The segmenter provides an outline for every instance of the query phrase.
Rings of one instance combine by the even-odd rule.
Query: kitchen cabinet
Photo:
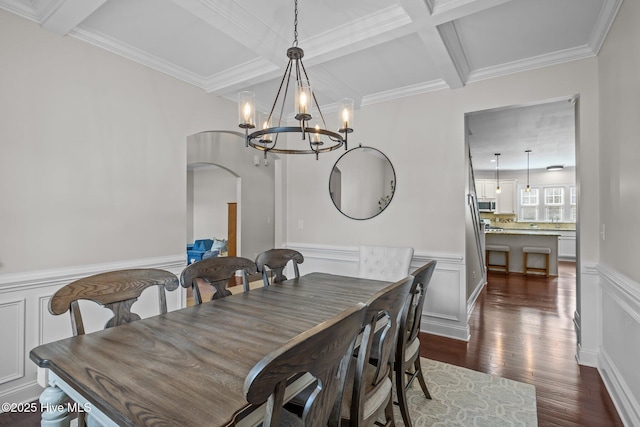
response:
[[[496,191],[497,185],[495,180],[483,179],[477,179],[475,182],[476,188],[476,192],[478,199],[496,199]]]
[[[497,214],[516,214],[516,180],[501,180],[500,183],[501,192],[497,194],[496,211]]]
[[[559,259],[565,260],[576,261],[576,232],[572,231],[562,230],[558,241],[558,255]]]

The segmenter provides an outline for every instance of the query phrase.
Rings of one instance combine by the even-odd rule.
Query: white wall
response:
[[[205,93],[199,89],[70,37],[62,37],[43,30],[38,25],[0,10],[0,121],[0,192],[2,199],[0,214],[0,274],[183,253],[186,240],[186,136],[203,130],[231,126],[236,120],[235,104]]]
[[[386,154],[395,167],[397,178],[396,194],[390,206],[380,215],[368,221],[354,221],[341,215],[330,201],[327,189],[330,170],[341,151],[321,155],[319,162],[310,157],[297,157],[288,161],[288,217],[287,237],[289,241],[329,245],[355,246],[366,243],[411,246],[420,251],[464,254],[464,222],[465,202],[464,179],[464,114],[468,112],[579,94],[581,98],[581,149],[577,155],[579,163],[587,172],[579,177],[586,184],[581,199],[587,208],[582,218],[584,254],[587,259],[596,260],[598,252],[597,215],[598,113],[597,66],[594,58],[475,83],[458,90],[445,90],[364,107],[357,111],[358,127],[350,137],[351,145],[363,141]],[[298,220],[313,225],[298,229]]]
[[[223,129],[236,121],[235,103],[206,94],[201,90],[68,36],[64,37],[43,30],[36,24],[0,9],[0,319],[3,325],[0,329],[0,399],[4,402],[32,401],[42,391],[36,383],[36,365],[29,360],[29,351],[37,345],[67,335],[70,330],[69,316],[52,317],[47,310],[48,298],[60,287],[76,278],[107,270],[144,267],[164,268],[179,275],[186,260],[186,158],[187,136],[211,128]],[[168,295],[169,309],[175,309],[183,304],[179,290]],[[143,300],[134,306],[143,315],[153,314]]]
[[[349,139],[352,146],[361,142],[385,152],[396,169],[397,183],[394,199],[385,211],[371,220],[355,221],[340,214],[331,201],[327,190],[330,170],[342,151],[321,155],[317,162],[312,156],[287,159],[287,214],[286,233],[288,245],[314,252],[316,265],[341,271],[350,271],[348,249],[363,244],[398,246],[412,246],[421,259],[445,259],[461,272],[455,280],[446,284],[436,275],[430,284],[425,330],[464,339],[468,336],[467,317],[472,299],[468,302],[465,297],[474,293],[476,284],[466,284],[465,216],[467,211],[465,185],[465,113],[576,95],[580,97],[580,119],[577,144],[578,178],[582,186],[581,200],[580,234],[581,254],[585,261],[598,262],[598,119],[597,59],[592,58],[474,83],[458,90],[443,90],[364,107],[357,111],[357,127]]]
[[[237,202],[239,178],[227,170],[217,167],[203,168],[198,168],[193,171],[194,180],[193,185],[194,196],[193,209],[193,230],[194,239],[203,239],[207,238],[228,239],[228,203]]]
[[[237,132],[226,132],[206,131],[188,137],[187,164],[191,165],[204,163],[217,165],[236,176],[239,189],[238,196],[237,231],[238,255],[254,260],[261,251],[273,248],[275,244],[275,239],[276,171],[280,166],[280,161],[271,155],[265,166],[262,154],[244,147],[244,138]]]
[[[590,302],[594,308],[591,321],[601,328],[595,344],[600,351],[596,354],[598,367],[626,425],[640,425],[640,375],[636,361],[640,352],[640,271],[637,267],[640,253],[640,223],[637,219],[640,211],[640,145],[637,140],[640,133],[640,52],[638,48],[640,37],[640,4],[636,1],[624,1],[600,53],[599,60],[600,116],[600,177],[599,181],[600,197],[600,227],[604,227],[604,234],[600,236],[600,259],[592,283],[597,292]]]

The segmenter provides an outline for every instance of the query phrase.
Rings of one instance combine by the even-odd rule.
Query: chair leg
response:
[[[398,400],[399,407],[403,421],[406,426],[412,426],[408,406],[406,395],[406,379],[405,374],[398,363],[397,366],[401,369],[396,369],[396,373],[395,377],[396,381],[396,392]]]
[[[414,364],[414,368],[417,375],[418,380],[422,390],[425,395],[426,398],[431,400],[432,398],[428,390],[425,379],[424,378],[423,373],[421,368],[420,357],[419,357],[415,360]]]

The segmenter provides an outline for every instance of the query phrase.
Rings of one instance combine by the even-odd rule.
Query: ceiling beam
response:
[[[402,6],[411,18],[415,27],[417,33],[431,58],[436,65],[443,79],[449,87],[453,89],[463,87],[468,71],[468,65],[457,38],[457,33],[451,29],[443,29],[443,31],[439,31],[438,26],[424,0],[399,0]]]
[[[464,17],[490,8],[499,5],[512,1],[513,0],[435,0],[432,12],[432,16],[436,25],[438,25],[456,20]]]
[[[206,91],[220,95],[223,95],[244,86],[257,84],[279,77],[287,63],[285,52],[291,44],[291,40],[285,40],[257,18],[234,2],[230,4],[223,0],[171,0],[176,4],[249,49],[256,54],[256,58],[244,64],[240,64],[214,76],[206,77]],[[375,13],[361,17],[344,25],[310,38],[300,40],[298,45],[305,50],[305,64],[309,67],[333,60],[411,34],[411,20],[401,6],[392,5]],[[262,63],[262,69],[255,66]]]
[[[58,0],[50,3],[41,18],[40,23],[41,27],[47,30],[61,35],[65,35],[80,24],[89,16],[105,3],[108,0]]]

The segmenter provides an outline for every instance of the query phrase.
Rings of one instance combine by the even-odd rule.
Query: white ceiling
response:
[[[576,165],[575,154],[575,103],[573,97],[533,105],[517,106],[471,113],[467,114],[467,133],[474,171],[495,170],[498,163],[495,154],[499,153],[499,170],[524,170],[527,166],[527,157],[526,150],[531,150],[529,157],[529,166],[531,170],[544,169],[552,165],[561,165],[565,167],[572,167]]]
[[[356,107],[436,90],[461,88],[468,83],[530,69],[596,56],[623,0],[299,0],[299,46],[305,50],[304,62],[318,100],[324,112],[334,111],[340,98],[349,97],[355,99]],[[293,42],[293,0],[0,0],[0,7],[36,22],[48,31],[77,38],[194,85],[210,93],[235,100],[239,90],[255,91],[257,106],[265,112],[270,109],[287,62],[286,50]]]

